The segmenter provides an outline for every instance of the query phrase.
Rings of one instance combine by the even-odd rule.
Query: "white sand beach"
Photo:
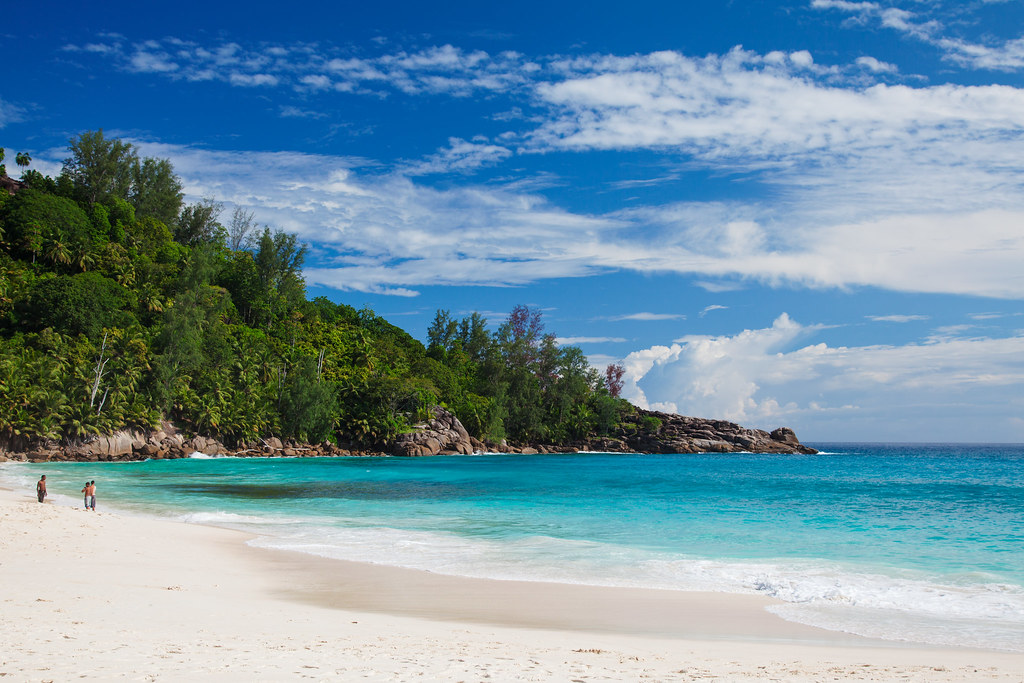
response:
[[[1024,656],[996,652],[918,647],[872,640],[789,623],[764,610],[772,601],[758,597],[467,579],[251,548],[240,532],[35,502],[33,491],[0,491],[0,678],[6,681],[121,680],[154,681],[201,680],[233,681],[328,680],[413,681],[602,681],[777,680],[1024,681]]]

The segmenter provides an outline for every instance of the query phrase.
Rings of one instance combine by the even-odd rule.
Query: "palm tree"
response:
[[[59,230],[54,237],[46,241],[45,254],[46,258],[53,263],[69,264],[71,261],[71,252],[65,240],[64,234]]]
[[[149,312],[162,312],[166,306],[159,290],[151,284],[147,283],[143,287],[139,292],[139,302],[144,305]]]
[[[96,258],[87,246],[82,245],[77,248],[74,255],[76,265],[84,272],[86,271],[96,263]]]
[[[16,153],[15,161],[18,166],[23,169],[27,168],[31,162],[31,158],[29,154],[22,152],[17,154]]]

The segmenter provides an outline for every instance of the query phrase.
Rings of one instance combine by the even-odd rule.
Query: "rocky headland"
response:
[[[667,453],[746,452],[788,454],[812,454],[818,451],[801,444],[792,429],[781,427],[770,432],[742,427],[736,423],[638,409],[624,420],[617,432],[604,436],[592,436],[565,444],[521,443],[485,443],[471,436],[456,416],[444,408],[437,406],[432,409],[432,418],[376,448],[368,449],[331,443],[308,444],[268,437],[254,442],[228,446],[212,437],[182,434],[174,425],[165,422],[160,430],[148,432],[126,430],[73,443],[64,443],[51,440],[30,440],[19,437],[0,439],[0,461],[115,461],[184,458],[198,452],[213,456],[258,457],[324,457],[390,455],[411,457],[488,452],[531,454],[584,452]]]

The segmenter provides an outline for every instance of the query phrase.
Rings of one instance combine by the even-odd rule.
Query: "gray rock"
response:
[[[770,432],[770,438],[775,441],[790,444],[794,444],[799,445],[799,441],[796,436],[793,430],[787,427],[780,427]]]
[[[398,435],[389,449],[396,455],[412,457],[441,454],[443,452],[465,454],[473,454],[474,447],[468,432],[458,419],[449,411],[439,406],[434,406],[431,410],[431,419],[424,423],[413,427],[413,431]]]

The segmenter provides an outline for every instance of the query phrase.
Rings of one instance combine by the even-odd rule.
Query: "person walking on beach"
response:
[[[90,507],[90,483],[88,480],[82,490],[84,497],[84,508],[89,511]]]
[[[40,480],[37,483],[37,494],[38,502],[42,503],[47,494],[46,483],[46,475],[42,475]]]
[[[95,479],[89,483],[88,489],[89,501],[89,506],[91,511],[95,512],[96,500],[96,484]]]

